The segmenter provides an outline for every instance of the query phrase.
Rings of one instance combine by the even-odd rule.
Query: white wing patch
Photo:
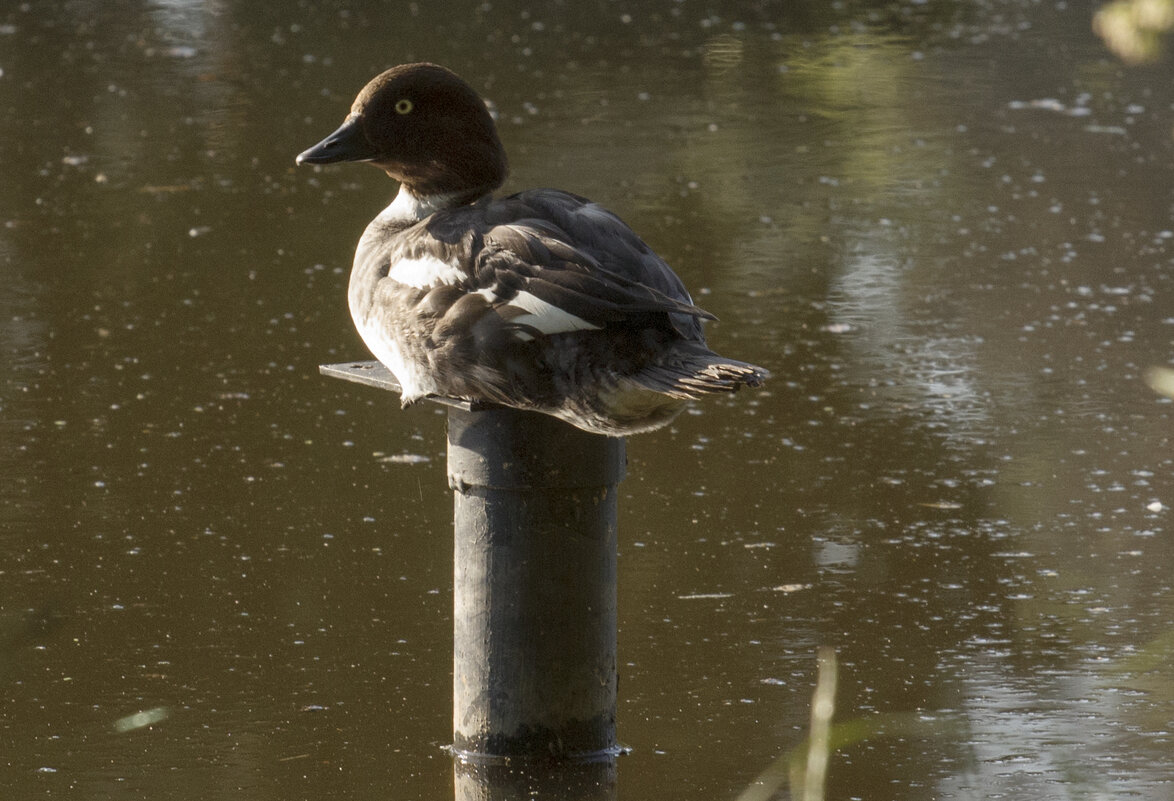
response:
[[[524,311],[526,313],[510,318],[510,322],[534,328],[547,335],[579,330],[599,330],[599,327],[529,293],[522,291],[510,300],[507,305]]]
[[[428,289],[440,285],[452,285],[463,279],[466,275],[459,267],[431,256],[424,256],[417,258],[400,258],[390,269],[388,277],[402,284],[419,289]]]

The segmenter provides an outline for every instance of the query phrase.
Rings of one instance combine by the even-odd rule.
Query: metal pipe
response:
[[[617,486],[626,473],[624,439],[588,434],[546,415],[501,408],[474,411],[454,408],[449,411],[448,468],[454,495],[454,619],[453,748],[459,758],[470,760],[507,757],[590,758],[617,754],[616,727],[616,611]]]

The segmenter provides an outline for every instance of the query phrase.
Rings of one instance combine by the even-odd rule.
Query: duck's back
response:
[[[497,281],[508,285],[511,276],[522,275],[553,294],[545,299],[593,324],[616,322],[641,313],[667,313],[682,337],[704,341],[700,320],[713,317],[693,304],[691,296],[670,267],[616,215],[585,198],[560,190],[538,188],[484,203],[436,213],[424,226],[430,238],[447,242],[473,231],[470,254],[478,288]]]

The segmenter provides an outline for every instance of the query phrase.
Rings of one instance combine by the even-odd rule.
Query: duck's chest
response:
[[[395,241],[368,228],[357,250],[348,288],[348,302],[353,321],[361,337],[376,358],[390,369],[402,386],[404,398],[408,400],[437,391],[431,367],[431,352],[435,347],[433,332],[437,323],[428,300],[431,289],[427,286],[413,286],[411,276],[422,268],[398,256]]]

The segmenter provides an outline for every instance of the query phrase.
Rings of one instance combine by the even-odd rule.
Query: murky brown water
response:
[[[617,766],[620,798],[730,799],[805,735],[817,645],[835,645],[842,665],[838,720],[914,712],[922,716],[845,748],[831,760],[829,798],[1173,798],[1174,709],[1171,403],[1146,387],[1145,370],[1171,362],[1173,88],[1168,65],[1126,69],[1102,48],[1079,4],[726,4],[552,8],[509,2],[454,7],[318,3],[157,2],[32,4],[0,11],[0,354],[0,787],[5,798],[450,798],[451,538],[442,413],[318,376],[316,364],[365,355],[345,313],[344,282],[356,236],[395,188],[372,169],[293,170],[293,156],[335,126],[361,83],[391,63],[426,58],[453,66],[496,102],[513,165],[512,188],[553,184],[606,202],[655,245],[722,322],[710,331],[716,349],[772,368],[770,390],[703,405],[668,431],[629,440],[629,477],[621,488],[621,739],[634,751]]]

